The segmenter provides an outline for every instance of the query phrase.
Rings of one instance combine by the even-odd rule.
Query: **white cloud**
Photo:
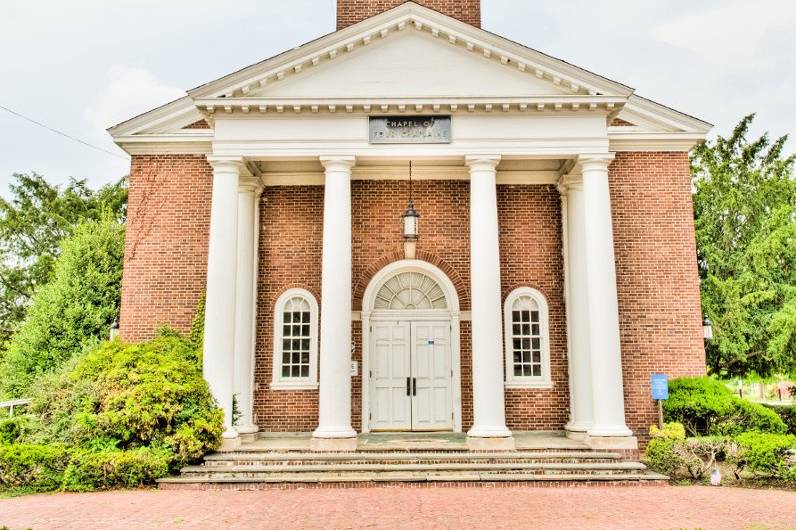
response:
[[[184,90],[161,83],[150,71],[141,67],[115,64],[110,66],[107,76],[107,83],[84,112],[84,118],[98,129],[103,129],[159,106],[186,94]]]
[[[718,6],[693,13],[677,16],[659,25],[653,32],[653,36],[662,42],[687,49],[694,52],[736,60],[754,55],[758,49],[767,45],[771,33],[791,29],[796,20],[796,3],[791,0],[767,0],[751,3],[746,0],[737,0],[732,2],[725,2]]]

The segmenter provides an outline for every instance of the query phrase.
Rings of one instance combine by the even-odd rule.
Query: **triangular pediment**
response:
[[[711,127],[705,122],[635,95],[633,88],[411,2],[406,2],[394,8],[188,91],[187,96],[110,128],[109,132],[116,138],[149,135],[195,137],[199,142],[212,135],[212,129],[196,128],[199,121],[206,118],[212,128],[218,112],[230,117],[247,113],[342,111],[348,112],[441,111],[527,111],[600,111],[612,119],[623,119],[610,127],[615,135],[625,137],[638,134],[684,132],[702,135]]]
[[[248,94],[252,97],[290,98],[418,98],[539,96],[573,94],[572,90],[502,64],[479,53],[470,52],[464,47],[452,46],[448,41],[424,32],[406,29],[356,49],[331,61],[327,61],[315,68],[308,68],[279,82],[273,82]]]

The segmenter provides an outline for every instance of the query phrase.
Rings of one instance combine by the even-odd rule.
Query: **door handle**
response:
[[[407,377],[406,380],[406,394],[407,396],[411,396],[412,395],[411,390],[411,377]]]
[[[413,382],[413,391],[412,395],[415,396],[416,396],[417,384],[416,378],[412,378]]]

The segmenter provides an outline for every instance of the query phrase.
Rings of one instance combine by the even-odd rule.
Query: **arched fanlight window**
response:
[[[430,277],[420,272],[406,271],[395,275],[384,283],[377,293],[373,309],[419,309],[423,310],[434,309],[447,309],[447,302],[444,291],[438,283]]]
[[[528,387],[551,386],[549,350],[549,333],[548,310],[546,299],[540,292],[529,287],[521,287],[509,293],[504,305],[504,320],[506,368],[506,381],[508,386]]]
[[[274,312],[274,366],[271,388],[288,388],[292,389],[317,387],[318,325],[318,305],[316,299],[310,292],[303,289],[289,289],[280,296],[275,305]]]

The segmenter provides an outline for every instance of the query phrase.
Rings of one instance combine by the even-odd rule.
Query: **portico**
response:
[[[511,444],[511,433],[506,426],[504,400],[504,344],[496,194],[501,154],[464,156],[454,174],[470,182],[471,311],[461,315],[456,290],[442,270],[421,260],[399,260],[377,273],[366,290],[361,312],[352,312],[351,181],[357,167],[357,155],[318,156],[317,163],[323,167],[323,221],[318,389],[318,423],[313,435],[314,447],[321,450],[355,447],[356,435],[351,419],[352,320],[363,322],[362,357],[362,410],[361,431],[371,431],[371,346],[376,292],[399,272],[422,271],[444,284],[446,305],[444,313],[415,314],[414,318],[444,322],[451,335],[446,339],[459,356],[459,319],[469,320],[472,331],[472,399],[473,423],[467,433],[471,442],[483,447]],[[563,170],[557,177],[544,170],[506,170],[501,178],[514,183],[536,179],[536,184],[557,182],[565,207],[562,211],[562,230],[566,235],[564,254],[568,256],[562,273],[567,285],[571,383],[569,393],[571,412],[567,429],[575,435],[594,437],[632,437],[624,422],[621,364],[608,181],[609,153],[577,153],[558,163]],[[225,436],[233,441],[238,435],[256,431],[253,408],[253,353],[256,329],[253,279],[259,274],[254,258],[258,253],[258,196],[264,185],[281,177],[263,172],[254,177],[251,170],[269,165],[255,156],[224,156],[208,157],[215,170],[208,270],[225,267],[224,273],[208,274],[208,307],[205,325],[205,374],[220,404],[229,403]],[[446,395],[452,414],[451,432],[462,430],[459,363],[449,354],[452,378]],[[455,165],[448,162],[446,166],[424,165],[426,178],[442,178]],[[399,164],[373,165],[374,159],[369,157],[369,179],[387,179],[376,168],[393,168]],[[231,424],[232,395],[242,416],[237,426]],[[234,225],[238,238],[213,237],[216,232],[229,231]],[[381,318],[400,318],[399,312],[382,313]],[[221,307],[234,307],[234,319]],[[594,263],[591,275],[583,263]]]

